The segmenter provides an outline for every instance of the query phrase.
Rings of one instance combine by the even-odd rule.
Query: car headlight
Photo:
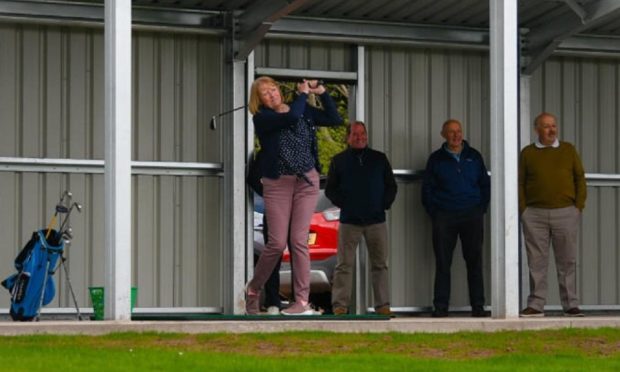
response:
[[[335,221],[339,220],[340,214],[340,209],[338,208],[330,208],[322,212],[323,215],[326,220],[332,222],[330,221]]]

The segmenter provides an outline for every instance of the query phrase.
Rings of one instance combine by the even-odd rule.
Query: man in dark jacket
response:
[[[356,120],[347,129],[348,149],[334,156],[330,165],[325,193],[332,203],[341,208],[337,260],[333,278],[332,299],[334,314],[339,315],[347,314],[351,296],[353,268],[357,246],[363,236],[366,242],[370,260],[375,312],[382,315],[391,315],[389,297],[389,284],[387,258],[388,254],[388,246],[385,210],[389,209],[396,196],[397,188],[391,166],[385,154],[369,148],[365,124]]]
[[[485,304],[482,268],[483,216],[487,209],[490,198],[490,180],[484,162],[480,153],[463,140],[461,122],[451,119],[443,124],[441,135],[447,140],[439,150],[432,153],[427,163],[422,190],[422,202],[427,212],[432,218],[432,229],[433,246],[436,262],[434,290],[434,308],[433,317],[448,317],[451,278],[450,269],[457,238],[461,239],[462,252],[466,263],[470,303],[472,307],[472,317],[485,317],[491,314],[483,309]]]

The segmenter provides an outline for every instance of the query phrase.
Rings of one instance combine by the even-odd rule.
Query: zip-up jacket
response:
[[[340,215],[340,222],[349,224],[362,225],[367,225],[385,222],[385,210],[389,209],[395,198],[397,191],[397,186],[390,163],[384,153],[366,147],[360,150],[350,148],[334,156],[330,165],[325,192],[326,196],[331,200],[333,204],[341,208]]]
[[[490,179],[481,154],[476,150],[463,141],[463,148],[460,154],[460,161],[443,146],[432,153],[428,160],[424,176],[422,191],[422,202],[427,212],[432,217],[437,210],[456,211],[463,210],[479,206],[483,212],[487,210],[490,198]]]

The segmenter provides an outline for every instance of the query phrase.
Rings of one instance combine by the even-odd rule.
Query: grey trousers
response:
[[[547,294],[547,278],[550,244],[552,244],[555,258],[561,303],[564,311],[579,306],[576,287],[576,261],[578,225],[581,213],[575,206],[565,207],[566,208],[548,209],[527,207],[521,217],[530,274],[530,294],[528,298],[528,306],[539,311],[543,311]]]
[[[389,305],[389,283],[387,259],[388,255],[388,248],[387,227],[386,222],[364,226],[341,223],[339,227],[339,238],[337,256],[337,264],[334,271],[332,291],[332,306],[349,308],[352,292],[352,280],[356,249],[363,235],[366,242],[371,265],[371,277],[373,289],[375,308],[385,305]]]

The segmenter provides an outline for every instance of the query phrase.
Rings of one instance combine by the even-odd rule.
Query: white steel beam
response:
[[[246,243],[245,256],[236,258],[241,261],[245,260],[245,270],[241,272],[237,273],[237,277],[247,279],[253,276],[254,272],[254,262],[253,258],[254,254],[254,205],[253,190],[247,186],[246,193],[251,196],[247,199],[246,208]],[[247,163],[251,154],[254,149],[255,141],[255,134],[252,116],[247,114],[245,124],[246,131],[245,146],[245,158]],[[249,101],[251,85],[255,78],[255,55],[253,51],[249,54],[246,64],[246,95]],[[234,289],[241,292],[242,297],[244,294],[244,287]],[[239,309],[239,313],[243,313],[246,309]],[[243,276],[247,272],[247,277]]]
[[[492,314],[494,318],[517,318],[519,309],[519,283],[518,240],[519,227],[518,212],[517,172],[518,149],[518,45],[517,0],[490,0],[490,39],[491,93],[490,98],[491,126],[491,218]]]
[[[232,284],[232,291],[224,292],[224,309],[226,313],[243,314],[245,310],[244,303],[244,287],[247,280],[246,271],[247,265],[252,265],[253,255],[248,255],[249,249],[246,244],[246,213],[247,209],[246,198],[245,167],[247,154],[246,135],[246,110],[238,110],[229,115],[223,122],[228,121],[222,126],[224,142],[224,214],[225,218],[224,233],[225,249],[229,251],[227,255],[231,261],[227,266],[227,276],[225,280]],[[238,107],[246,105],[246,62],[233,61],[229,69],[231,85],[227,94],[231,98],[225,100],[232,107]]]
[[[104,228],[106,253],[105,266],[105,320],[130,321],[131,253],[131,104],[131,2],[123,0],[105,0],[105,48],[105,159],[104,181],[105,207],[105,224]]]
[[[357,69],[356,73],[357,77],[356,97],[356,101],[355,105],[356,115],[355,119],[361,121],[365,121],[365,80],[365,72],[366,68],[365,63],[365,46],[357,46]]]
[[[368,312],[369,301],[369,288],[368,257],[366,244],[365,240],[359,243],[356,252],[356,265],[357,269],[355,273],[355,314],[364,314]],[[357,46],[357,87],[355,107],[356,116],[355,120],[365,122],[365,113],[364,96],[365,86],[364,82],[365,70],[365,46]]]
[[[531,121],[531,75],[522,75],[519,80],[520,82],[520,90],[519,94],[520,102],[519,131],[519,150],[531,143],[531,130],[532,126]],[[520,283],[521,289],[520,298],[521,304],[525,304],[527,300],[529,285],[529,269],[527,264],[526,253],[524,244],[520,244],[520,274],[521,272]],[[519,236],[522,242],[524,242],[522,233],[520,231]]]

